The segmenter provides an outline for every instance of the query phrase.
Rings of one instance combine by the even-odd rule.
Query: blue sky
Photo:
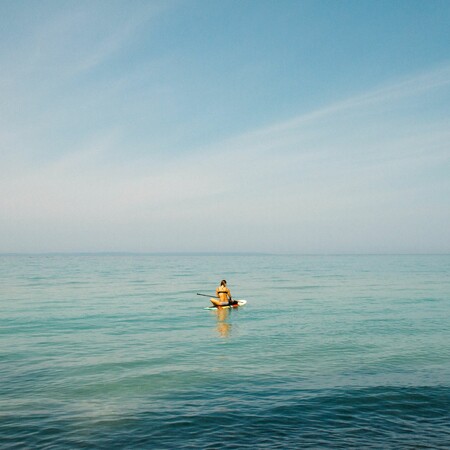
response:
[[[450,5],[449,1],[255,1],[134,1],[2,1],[0,12],[0,252],[81,252],[114,251],[161,252],[423,253],[450,252]]]

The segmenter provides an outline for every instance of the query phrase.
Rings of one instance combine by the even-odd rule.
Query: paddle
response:
[[[197,295],[202,296],[204,296],[210,298],[220,298],[214,295],[206,295],[208,294],[197,293]]]

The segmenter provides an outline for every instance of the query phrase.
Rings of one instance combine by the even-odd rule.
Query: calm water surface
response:
[[[320,448],[411,448],[450,449],[450,256],[285,256],[51,255],[30,256],[0,255],[0,448],[153,448],[157,449]],[[204,311],[209,301],[195,293],[212,293],[221,278],[226,278],[234,297],[247,299],[247,306],[233,311]]]

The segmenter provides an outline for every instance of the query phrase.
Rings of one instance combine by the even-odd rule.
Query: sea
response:
[[[44,255],[0,255],[0,449],[450,449],[450,255],[350,255],[180,254],[52,254]],[[247,299],[247,304],[239,309],[214,311],[204,310],[221,279],[226,279],[235,299]]]

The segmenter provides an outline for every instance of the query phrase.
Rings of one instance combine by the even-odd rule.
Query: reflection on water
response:
[[[217,321],[217,330],[219,334],[220,337],[224,337],[224,338],[228,337],[231,331],[231,327],[232,327],[231,323],[228,322],[230,311],[229,309],[219,309],[215,310]]]

